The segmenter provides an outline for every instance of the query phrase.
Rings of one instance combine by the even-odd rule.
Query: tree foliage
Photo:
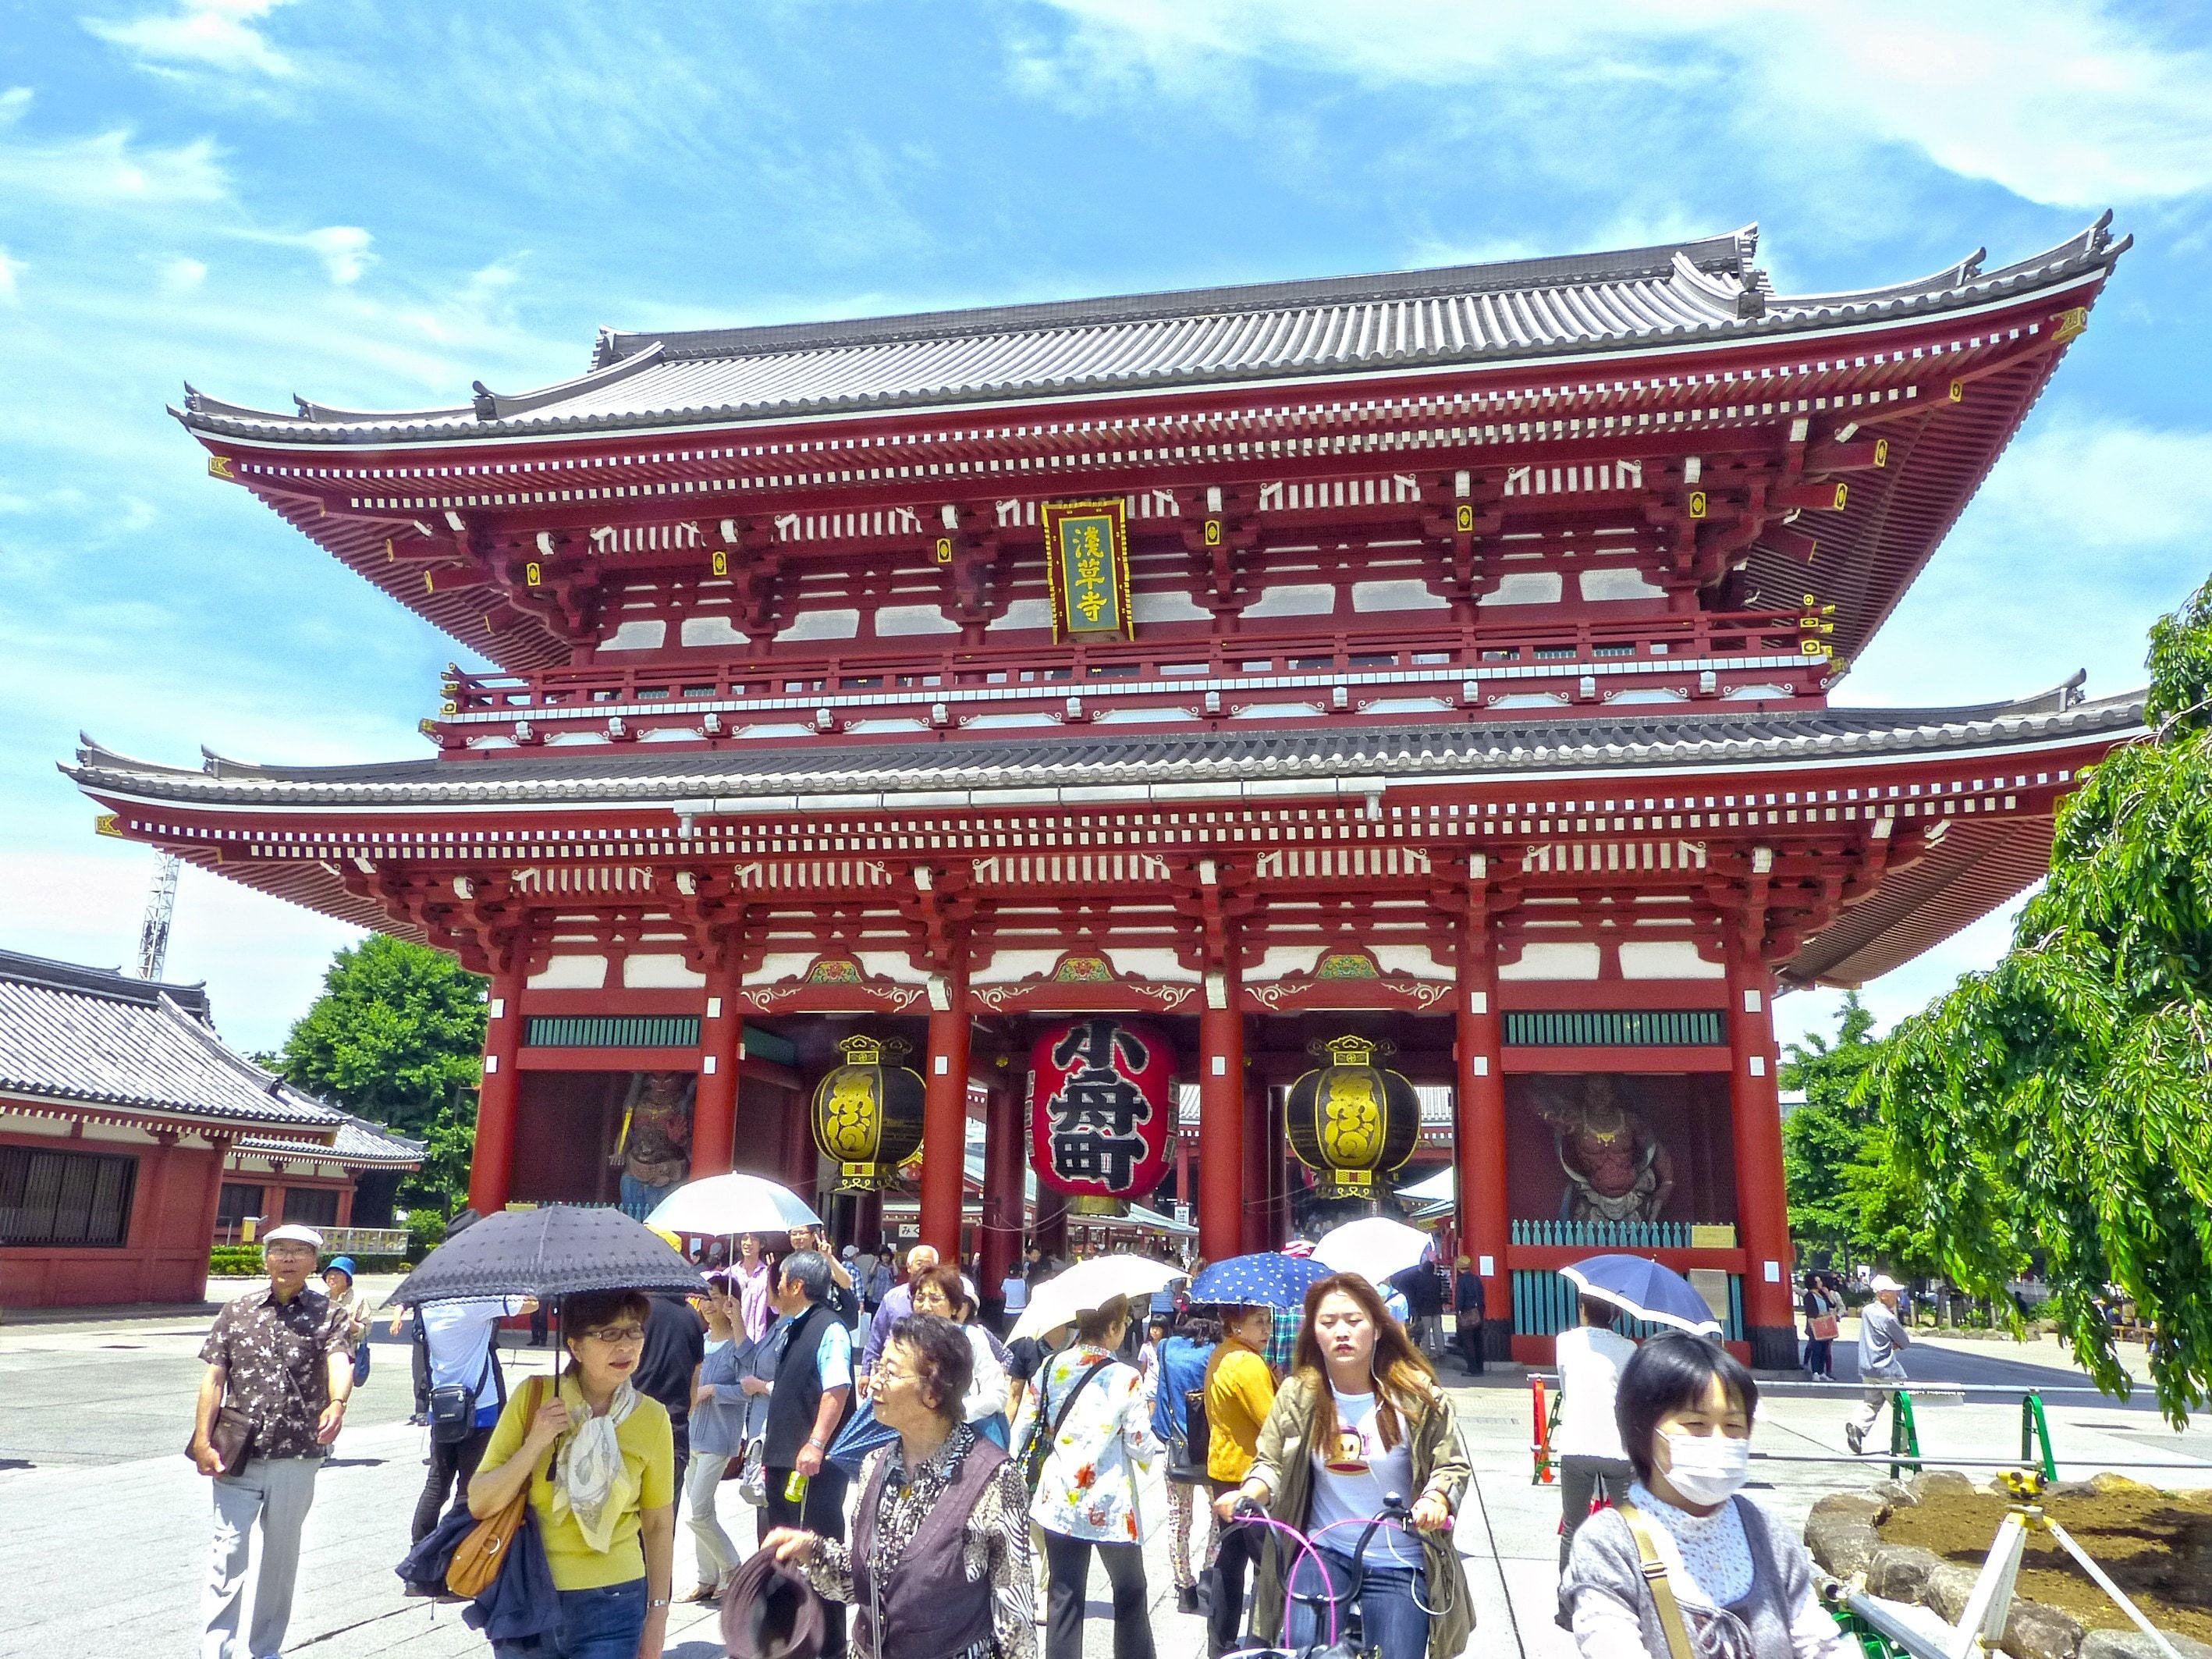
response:
[[[424,1164],[399,1187],[401,1203],[449,1210],[465,1188],[473,1139],[486,1014],[485,981],[428,947],[377,934],[336,953],[320,994],[288,1035],[277,1067],[288,1080],[361,1116],[427,1143]]]
[[[1816,1034],[1790,1046],[1779,1073],[1784,1088],[1803,1091],[1805,1103],[1792,1112],[1784,1125],[1785,1170],[1792,1234],[1803,1242],[1860,1260],[1878,1258],[1895,1271],[1910,1274],[1933,1270],[1939,1260],[1924,1203],[1917,1191],[1899,1177],[1891,1146],[1892,1133],[1859,1090],[1861,1082],[1882,1049],[1872,1036],[1874,1018],[1854,992],[1846,997],[1833,1042]]]
[[[2118,750],[2091,770],[2059,813],[2049,883],[2023,909],[2009,953],[1993,970],[1972,975],[1890,1035],[1867,1078],[1867,1096],[1890,1131],[1899,1176],[1925,1191],[1948,1267],[1966,1288],[1992,1294],[2040,1254],[2063,1328],[2101,1387],[2124,1395],[2129,1385],[2097,1297],[2115,1285],[2158,1332],[2149,1365],[2160,1406],[2174,1421],[2212,1401],[2212,582],[2152,630],[2148,740]]]

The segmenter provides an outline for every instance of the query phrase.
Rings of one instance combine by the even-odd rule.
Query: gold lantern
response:
[[[918,1073],[891,1062],[908,1050],[899,1040],[855,1035],[838,1043],[846,1060],[819,1080],[812,1099],[811,1123],[817,1148],[839,1165],[840,1190],[882,1191],[896,1184],[899,1166],[919,1150],[922,1138],[924,1084]]]
[[[1393,1052],[1395,1046],[1350,1034],[1312,1045],[1312,1052],[1327,1055],[1328,1064],[1302,1075],[1290,1088],[1286,1105],[1286,1131],[1293,1152],[1316,1176],[1323,1198],[1368,1198],[1378,1195],[1379,1181],[1401,1167],[1414,1150],[1419,1130],[1419,1103],[1413,1085],[1401,1075],[1373,1064],[1377,1056]]]

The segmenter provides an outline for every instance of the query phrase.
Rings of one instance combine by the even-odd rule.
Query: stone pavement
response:
[[[0,1343],[0,1582],[11,1587],[15,1615],[0,1626],[0,1656],[195,1653],[198,1595],[208,1538],[208,1486],[181,1456],[204,1316],[9,1325]],[[376,1365],[319,1487],[309,1521],[289,1653],[320,1659],[484,1655],[486,1647],[451,1608],[402,1601],[390,1566],[404,1552],[406,1520],[421,1480],[424,1431],[404,1425],[410,1401],[404,1346],[380,1337]],[[1556,1489],[1529,1485],[1530,1395],[1524,1373],[1514,1368],[1473,1380],[1446,1370],[1478,1475],[1457,1527],[1480,1622],[1473,1654],[1569,1659],[1570,1640],[1551,1623],[1558,1505]],[[1753,1495],[1795,1526],[1822,1492],[1876,1478],[1880,1463],[1854,1470],[1844,1458],[1841,1427],[1853,1391],[1772,1389],[1761,1410],[1760,1453],[1837,1458],[1836,1462],[1758,1462]],[[2212,1486],[2212,1423],[2175,1434],[2142,1406],[2054,1395],[2050,1416],[2066,1474],[2145,1459],[2189,1462],[2190,1469],[2144,1474],[2167,1485]],[[2079,1383],[2055,1346],[1927,1341],[1912,1353],[1915,1373],[1956,1380]],[[1924,1407],[1920,1425],[1929,1457],[2007,1456],[2018,1447],[2018,1405],[2009,1400]],[[1163,1523],[1146,1551],[1160,1659],[1195,1659],[1203,1648],[1198,1621],[1174,1612]],[[680,1608],[667,1651],[677,1659],[713,1659],[720,1652],[710,1611]],[[1094,1574],[1086,1656],[1111,1652],[1103,1575]],[[515,1352],[514,1379],[550,1364],[548,1352]],[[679,1529],[678,1592],[690,1583],[688,1535]]]

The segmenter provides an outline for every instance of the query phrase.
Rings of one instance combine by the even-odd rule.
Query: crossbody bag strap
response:
[[[1110,1356],[1096,1361],[1085,1371],[1061,1404],[1050,1425],[1049,1436],[1055,1440],[1083,1389],[1104,1369],[1114,1362]]]
[[[1658,1552],[1648,1520],[1632,1504],[1623,1501],[1613,1506],[1629,1528],[1636,1545],[1643,1576],[1650,1589],[1672,1659],[1695,1659],[1687,1629],[1666,1566]]]

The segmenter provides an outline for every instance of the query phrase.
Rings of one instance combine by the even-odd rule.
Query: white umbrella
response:
[[[795,1226],[820,1227],[822,1219],[791,1190],[757,1176],[732,1171],[690,1182],[668,1194],[647,1218],[647,1224],[676,1233],[728,1237],[740,1233],[782,1233]]]
[[[1313,1258],[1336,1272],[1358,1273],[1381,1289],[1390,1277],[1419,1263],[1433,1244],[1429,1234],[1384,1217],[1368,1217],[1342,1224],[1322,1236],[1314,1246]]]
[[[1173,1264],[1132,1255],[1109,1255],[1076,1263],[1031,1291],[1029,1304],[1007,1335],[1007,1340],[1039,1336],[1073,1322],[1079,1314],[1097,1310],[1115,1297],[1147,1297],[1185,1276],[1183,1270]]]

